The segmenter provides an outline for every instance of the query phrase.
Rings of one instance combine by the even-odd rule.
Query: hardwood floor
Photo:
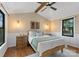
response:
[[[5,57],[22,57],[30,55],[34,53],[35,53],[35,52],[31,46],[30,46],[20,49],[15,48],[17,47],[12,47],[8,48],[4,56]]]

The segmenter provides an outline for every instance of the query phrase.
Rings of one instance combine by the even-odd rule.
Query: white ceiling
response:
[[[36,9],[40,4],[33,2],[35,3],[31,2],[5,2],[7,3],[4,2],[2,3],[5,8],[8,12],[9,14],[20,13],[27,13],[34,12]]]
[[[38,12],[38,14],[46,18],[51,20],[56,19],[58,19],[69,16],[79,14],[79,2],[57,2],[57,3],[53,5],[56,9],[57,7],[57,10],[55,11],[51,9],[50,9],[48,6],[46,10],[42,12]],[[14,13],[12,14],[17,13],[27,13],[34,12],[40,4],[35,2],[9,2],[5,3],[5,1],[3,4],[5,8],[8,12],[10,14],[11,14]]]

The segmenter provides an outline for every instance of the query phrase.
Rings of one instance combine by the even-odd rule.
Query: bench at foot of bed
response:
[[[50,56],[50,55],[54,54],[58,51],[61,50],[62,53],[63,51],[63,50],[65,47],[65,45],[62,45],[58,46],[54,48],[48,50],[42,53],[42,57]]]
[[[67,45],[68,48],[75,51],[77,53],[79,53],[79,48],[78,47],[70,46],[72,45]]]

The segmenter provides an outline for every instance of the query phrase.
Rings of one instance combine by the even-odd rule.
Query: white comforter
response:
[[[56,46],[64,45],[66,43],[64,42],[63,38],[59,37],[59,38],[55,38],[55,37],[57,37],[57,36],[54,36],[52,37],[52,36],[44,35],[44,36],[31,37],[29,38],[29,42],[36,52],[38,52],[41,57],[41,55],[44,51],[48,50],[48,49],[55,48]],[[35,47],[31,43],[32,42],[33,38],[39,38],[40,37],[40,38],[47,38],[50,37],[50,38],[53,38],[52,40],[46,40],[46,41],[43,41],[38,43],[37,49],[35,49]],[[53,37],[54,37],[54,38]]]
[[[33,37],[29,35],[29,41],[30,45],[31,43],[34,37],[35,38],[39,38],[40,36],[40,38],[47,37],[51,37],[48,35],[37,36]]]
[[[37,49],[39,52],[40,57],[41,55],[44,51],[45,51],[49,49],[54,48],[57,46],[64,45],[65,43],[63,39],[61,38],[58,39],[49,41],[47,41],[38,43],[38,48]]]

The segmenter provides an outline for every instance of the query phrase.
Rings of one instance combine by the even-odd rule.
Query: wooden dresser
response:
[[[28,40],[26,39],[28,39],[26,35],[22,35],[24,36],[17,36],[16,39],[16,48],[23,48],[27,47]]]

